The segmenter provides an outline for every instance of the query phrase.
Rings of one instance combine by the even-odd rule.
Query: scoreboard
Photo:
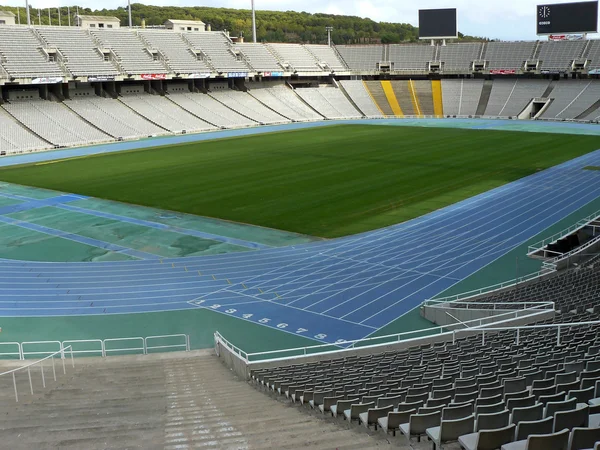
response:
[[[537,35],[564,34],[594,33],[597,32],[598,14],[598,1],[587,1],[583,2],[556,4],[538,5],[536,13]]]
[[[449,39],[458,37],[457,28],[457,11],[455,7],[450,9],[435,9],[419,10],[419,39]]]

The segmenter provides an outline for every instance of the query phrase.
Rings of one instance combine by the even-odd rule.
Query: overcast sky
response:
[[[296,0],[255,0],[256,9],[277,10],[300,10],[313,13],[325,13],[351,15],[370,18],[376,21],[405,22],[418,26],[418,9],[458,7],[458,30],[465,34],[510,40],[535,40],[536,4],[562,3],[566,0],[420,0],[415,1],[389,0],[304,0],[300,2]],[[251,0],[145,0],[139,2],[144,4],[179,6],[203,6],[241,8],[250,8]],[[92,8],[114,8],[127,5],[126,0],[81,0],[74,2],[67,0],[30,0],[31,6],[37,7],[64,6],[75,3]],[[26,0],[0,0],[0,2],[14,6],[24,5]]]

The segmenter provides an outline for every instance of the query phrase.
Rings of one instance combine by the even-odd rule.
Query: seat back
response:
[[[560,393],[550,395],[540,396],[538,399],[539,402],[545,405],[549,403],[560,402],[564,401],[566,396],[566,392],[558,392]]]
[[[378,399],[377,403],[377,407],[380,408],[392,405],[393,405],[395,409],[398,405],[398,404],[402,402],[402,396],[396,396],[392,397],[383,397]]]
[[[417,409],[417,410],[424,405],[424,401],[415,401],[417,402],[412,402],[408,403],[408,402],[399,403],[397,407],[398,412],[408,411],[413,409]]]
[[[406,404],[407,403],[411,403],[415,402],[420,401],[426,402],[427,401],[429,397],[429,393],[422,393],[424,394],[414,395],[407,395],[405,399]]]
[[[526,450],[568,450],[569,430],[565,429],[557,433],[549,434],[542,434],[530,435],[527,439],[527,443]]]
[[[390,405],[385,407],[379,408],[372,408],[368,410],[368,414],[367,419],[368,424],[377,424],[377,419],[382,417],[386,417],[389,413],[394,411],[394,405]]]
[[[479,396],[480,398],[493,397],[499,395],[503,395],[504,393],[504,387],[502,386],[497,386],[495,387],[481,387],[479,391]]]
[[[554,431],[566,429],[570,430],[575,427],[588,427],[589,411],[589,407],[586,404],[573,410],[556,412],[554,416]]]
[[[504,381],[504,390],[505,394],[510,393],[517,392],[521,392],[527,388],[526,381],[525,377],[520,377],[518,378],[506,378]]]
[[[504,402],[498,402],[498,403],[490,405],[485,405],[477,406],[476,409],[476,416],[480,415],[481,414],[489,414],[501,412],[505,410],[505,406]]]
[[[435,412],[441,412],[444,408],[446,406],[442,405],[437,405],[439,406],[431,407],[420,407],[418,411],[420,415],[421,414],[429,414]]]
[[[553,432],[554,417],[549,417],[544,419],[536,421],[522,421],[517,424],[517,428],[515,440],[518,441],[527,439],[528,436],[535,433],[542,434],[549,434]]]
[[[447,407],[442,409],[442,420],[453,420],[467,417],[473,414],[473,404],[467,402],[467,404],[460,406],[451,407]]]
[[[502,428],[490,430],[483,430],[479,432],[477,447],[478,450],[495,450],[499,448],[503,445],[512,442],[514,438],[516,425],[512,424]]]
[[[555,385],[555,382],[553,378],[549,378],[545,379],[536,379],[534,382],[533,380],[532,389],[538,389],[547,388]]]
[[[560,384],[570,383],[576,381],[577,379],[577,373],[574,371],[572,371],[568,373],[562,373],[555,375],[555,382],[557,385]]]
[[[444,406],[450,404],[452,400],[453,399],[449,396],[445,396],[447,397],[429,399],[426,404],[427,407],[431,407]]]
[[[343,411],[350,409],[353,404],[357,404],[361,402],[359,398],[351,398],[353,399],[342,400],[338,400],[336,408],[338,414],[343,414]]]
[[[350,419],[353,420],[358,420],[360,414],[366,412],[370,409],[375,407],[375,402],[371,402],[369,403],[352,404],[350,408]]]
[[[543,419],[544,408],[544,404],[538,403],[532,406],[518,408],[514,408],[512,411],[511,421],[513,424],[517,424],[522,421],[534,421]]]
[[[504,410],[496,413],[486,414],[480,414],[477,416],[476,427],[476,431],[498,429],[503,428],[509,425],[510,413],[508,410]]]
[[[420,435],[424,434],[428,427],[429,428],[440,426],[441,420],[441,411],[431,413],[427,414],[415,414],[411,415],[409,420],[410,426],[410,435]]]
[[[563,411],[567,411],[575,409],[577,402],[577,400],[573,398],[568,400],[556,402],[550,402],[546,404],[545,413],[545,417],[553,417],[556,412]]]
[[[450,420],[442,420],[440,427],[440,442],[445,442],[458,440],[459,437],[466,434],[472,433],[474,429],[474,423],[475,419],[473,414],[469,416],[460,419]]]
[[[476,400],[476,406],[492,405],[503,401],[503,395],[495,395],[497,396],[489,397],[484,397],[486,398],[478,397]]]
[[[593,448],[596,442],[600,441],[600,428],[586,428],[574,427],[572,430],[569,441],[569,450],[576,450],[589,449]]]
[[[416,408],[411,410],[402,412],[389,412],[387,418],[388,416],[388,430],[400,428],[398,427],[402,424],[410,422],[410,416],[417,413]]]
[[[336,405],[338,401],[343,400],[344,400],[345,396],[343,395],[338,395],[340,396],[330,397],[324,397],[323,399],[323,403],[324,411],[329,411],[331,407],[331,406]]]
[[[575,398],[578,403],[583,403],[587,404],[589,400],[595,398],[595,389],[593,386],[586,389],[577,390],[573,390],[569,391],[567,395],[567,399]]]
[[[536,402],[535,398],[532,394],[531,396],[520,398],[513,398],[508,400],[507,403],[507,408],[510,412],[511,411],[515,408],[520,408],[532,406],[536,404]]]

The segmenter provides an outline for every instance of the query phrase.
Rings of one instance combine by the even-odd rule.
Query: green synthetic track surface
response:
[[[600,139],[593,136],[498,131],[362,125],[342,125],[330,127],[179,145],[1,169],[0,180],[165,209],[253,224],[322,237],[337,237],[392,225],[424,214],[576,157],[598,148]]]

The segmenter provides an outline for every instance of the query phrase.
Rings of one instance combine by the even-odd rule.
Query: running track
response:
[[[522,243],[600,196],[600,171],[581,170],[588,165],[600,166],[600,150],[405,223],[379,230],[335,240],[288,247],[205,257],[97,263],[44,263],[0,261],[0,316],[44,316],[135,313],[197,308],[207,308],[243,319],[326,342],[365,337],[480,269]]]

